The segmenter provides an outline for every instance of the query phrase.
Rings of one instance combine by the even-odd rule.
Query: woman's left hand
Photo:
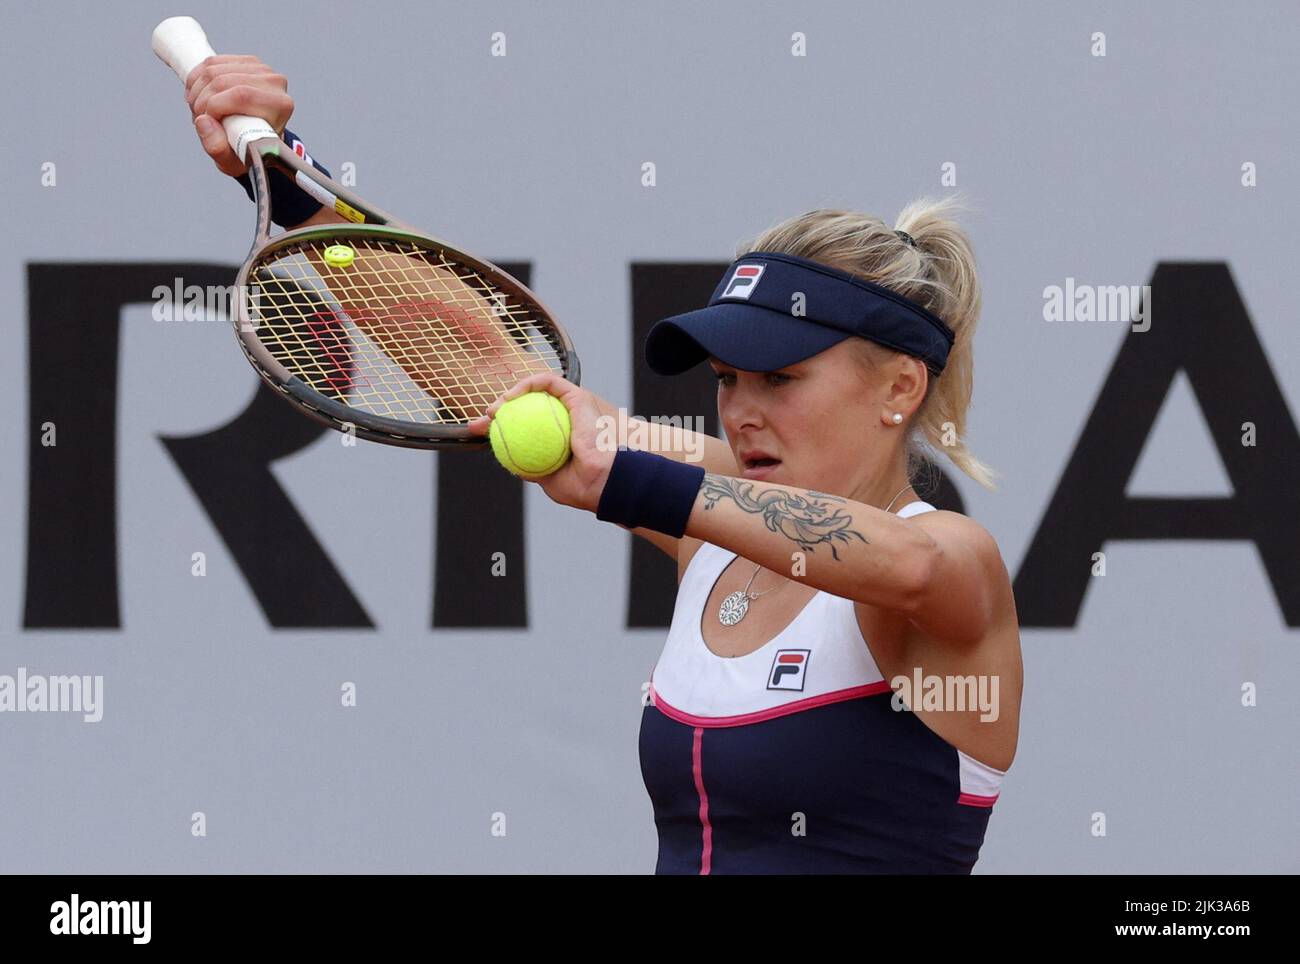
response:
[[[559,470],[536,481],[552,501],[595,513],[617,451],[611,446],[598,447],[597,438],[610,438],[610,432],[602,432],[598,419],[612,414],[611,406],[597,395],[554,374],[536,374],[523,379],[492,403],[483,415],[468,423],[471,434],[486,436],[497,411],[504,402],[533,391],[544,391],[556,397],[566,406],[571,420],[570,458]]]

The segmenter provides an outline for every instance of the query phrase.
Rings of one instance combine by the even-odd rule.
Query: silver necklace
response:
[[[733,592],[724,598],[718,610],[718,619],[723,625],[732,626],[740,622],[746,615],[751,601],[777,589],[786,584],[784,582],[780,585],[758,593],[750,593],[750,587],[762,567],[760,564],[754,571],[744,590]],[[910,487],[910,483],[897,493],[885,509],[887,513],[892,507],[897,498]]]

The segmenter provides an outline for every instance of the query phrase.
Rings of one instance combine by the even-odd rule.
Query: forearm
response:
[[[663,423],[655,424],[638,417],[627,417],[627,438],[618,440],[620,444],[635,450],[652,452],[678,462],[699,465],[707,472],[730,476],[739,474],[735,459],[729,445],[723,440],[710,435]],[[618,426],[618,410],[604,399],[600,399],[598,405],[603,415],[608,416],[610,425]]]
[[[688,520],[685,534],[730,550],[752,561],[830,594],[897,611],[909,612],[925,583],[934,543],[921,529],[894,514],[852,500],[813,490],[736,478],[707,471]]]
[[[306,220],[292,227],[294,229],[316,225],[320,225],[336,223],[349,223],[345,218],[333,210],[322,205],[318,211]]]

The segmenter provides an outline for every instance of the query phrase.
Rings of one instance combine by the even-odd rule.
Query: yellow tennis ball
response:
[[[355,250],[349,246],[340,244],[335,244],[326,248],[323,253],[324,260],[332,267],[348,267],[352,265],[355,259]]]
[[[499,462],[512,473],[526,479],[542,478],[556,471],[564,465],[570,454],[571,420],[565,404],[558,398],[544,391],[536,391],[521,395],[501,404],[490,425],[489,436],[492,449]]]

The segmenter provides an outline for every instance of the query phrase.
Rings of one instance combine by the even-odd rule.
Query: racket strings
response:
[[[401,240],[343,235],[295,243],[268,253],[253,264],[247,278],[246,308],[260,341],[277,361],[318,393],[371,414],[403,421],[460,425],[482,413],[490,403],[528,374],[546,372],[564,375],[566,354],[563,344],[543,314],[469,265],[436,248]],[[351,260],[339,257],[338,246],[350,248]]]

